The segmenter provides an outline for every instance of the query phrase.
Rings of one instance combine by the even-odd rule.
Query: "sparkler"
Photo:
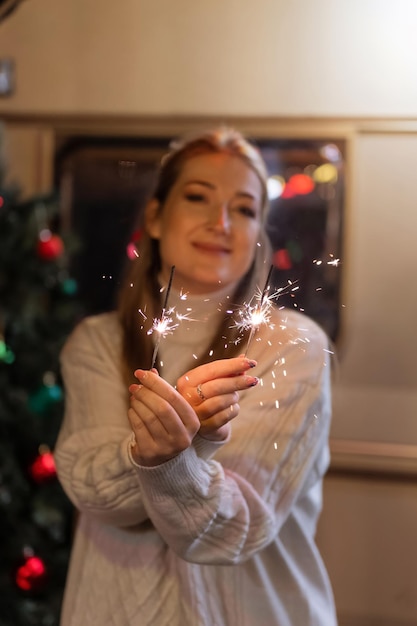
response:
[[[272,264],[263,290],[258,292],[256,296],[258,301],[256,307],[250,303],[244,303],[241,309],[237,310],[240,318],[236,323],[236,327],[243,331],[250,330],[249,336],[245,353],[246,357],[251,342],[256,332],[262,324],[269,324],[271,316],[271,311],[274,301],[286,293],[296,291],[299,287],[293,282],[289,280],[287,285],[279,288],[271,294],[269,294],[270,287],[269,282],[273,268]]]
[[[241,319],[238,323],[238,327],[245,330],[250,328],[250,332],[246,348],[245,355],[246,356],[253,337],[256,331],[262,323],[268,323],[270,318],[270,311],[272,304],[272,296],[268,296],[269,288],[269,283],[273,268],[271,264],[265,284],[264,288],[260,294],[257,306],[245,305],[243,311],[240,311]]]
[[[149,333],[156,332],[157,336],[152,358],[151,369],[154,368],[161,338],[172,332],[179,324],[174,324],[171,316],[172,310],[167,310],[168,299],[171,288],[175,266],[172,266],[169,280],[162,309],[161,318],[155,319],[152,327]]]

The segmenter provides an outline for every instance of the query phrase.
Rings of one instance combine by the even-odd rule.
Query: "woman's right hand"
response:
[[[230,432],[230,426],[229,422],[239,414],[239,392],[256,385],[259,379],[246,373],[255,366],[257,362],[242,356],[233,358],[217,360],[191,369],[177,380],[177,390],[189,403],[197,415],[200,422],[199,434],[206,439],[221,441],[227,438]]]
[[[135,375],[140,384],[132,384],[129,388],[131,395],[128,416],[136,441],[131,451],[134,461],[143,466],[156,466],[176,456],[181,452],[191,446],[193,438],[200,428],[199,420],[194,410],[178,391],[158,375],[157,370],[136,370]]]

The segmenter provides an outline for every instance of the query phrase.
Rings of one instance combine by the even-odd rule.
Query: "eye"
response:
[[[186,200],[190,202],[195,202],[195,203],[207,201],[205,200],[207,199],[205,195],[200,193],[193,193],[189,192],[185,194],[185,196]]]
[[[252,219],[254,219],[257,217],[257,213],[255,209],[253,207],[247,206],[239,206],[238,209],[239,213],[246,217],[248,217]]]

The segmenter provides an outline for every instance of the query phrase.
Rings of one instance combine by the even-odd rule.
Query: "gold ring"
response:
[[[200,398],[202,401],[206,400],[206,398],[201,388],[201,384],[198,384],[196,388],[197,393]]]

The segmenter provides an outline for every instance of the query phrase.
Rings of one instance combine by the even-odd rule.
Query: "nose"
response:
[[[231,229],[231,222],[229,212],[226,204],[222,203],[223,204],[219,204],[213,212],[211,222],[213,228],[222,232],[229,233]]]

